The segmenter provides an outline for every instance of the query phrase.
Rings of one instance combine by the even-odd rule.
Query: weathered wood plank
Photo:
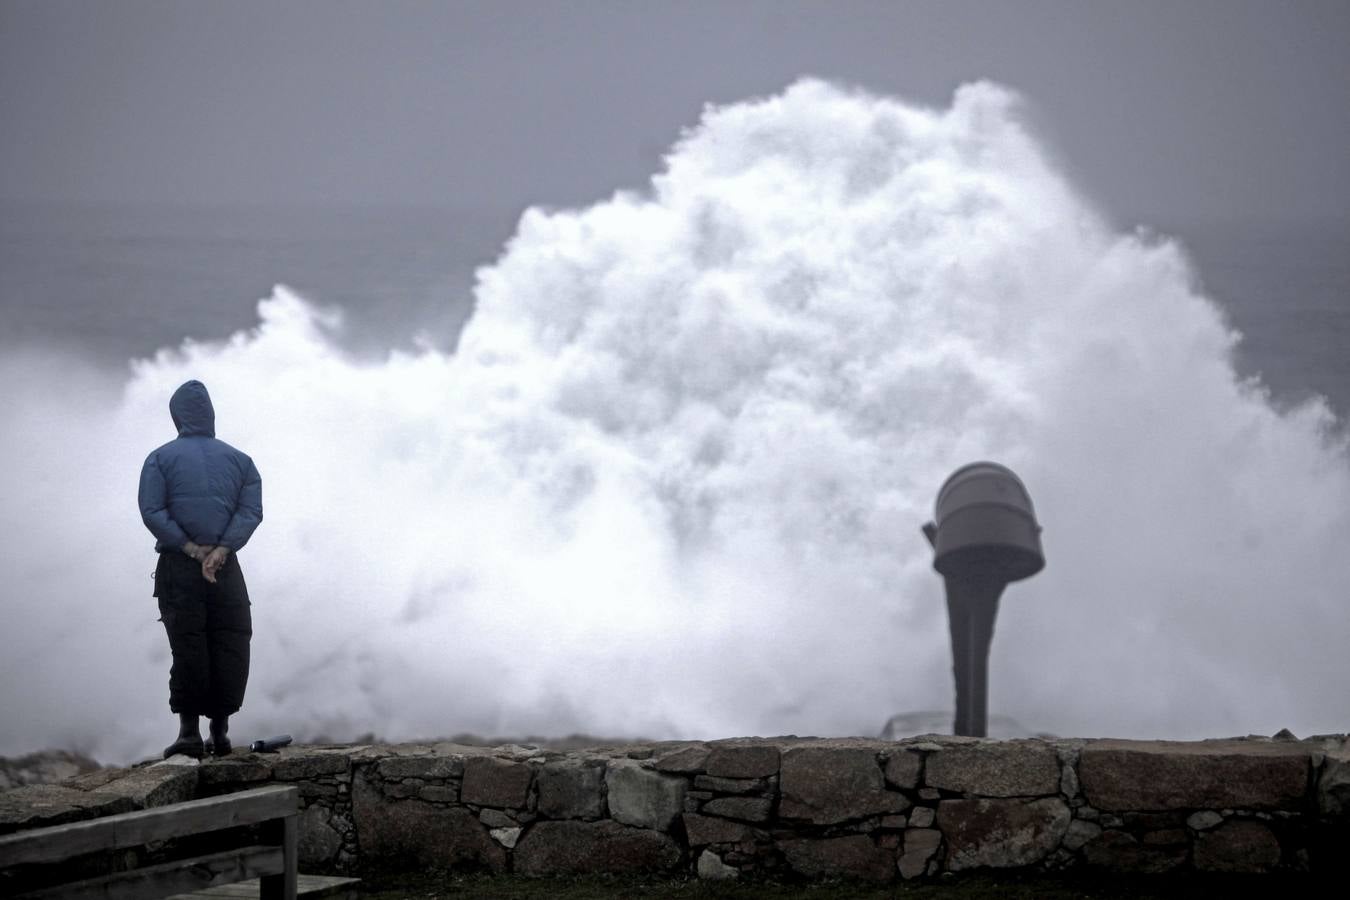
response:
[[[284,850],[277,846],[255,846],[146,867],[123,873],[96,878],[21,895],[20,900],[143,900],[274,874],[284,867]]]
[[[361,879],[341,876],[324,876],[299,874],[297,880],[297,897],[301,900],[319,900],[323,898],[337,898],[341,900],[358,897],[358,887]],[[175,895],[165,900],[257,900],[260,895],[261,880],[255,879],[226,885],[221,885],[186,894]]]
[[[30,830],[0,837],[0,868],[24,864],[58,862],[83,853],[128,848],[159,840],[252,824],[295,815],[298,809],[298,789],[293,786],[274,785],[246,791],[96,819]]]

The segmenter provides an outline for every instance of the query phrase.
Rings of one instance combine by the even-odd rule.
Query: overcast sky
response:
[[[591,202],[621,187],[642,187],[679,131],[695,122],[703,105],[776,92],[802,74],[825,77],[932,104],[946,104],[960,82],[989,77],[1019,89],[1033,102],[1035,119],[1079,184],[1123,222],[1344,217],[1350,197],[1350,1],[1270,0],[935,2],[370,2],[225,2],[0,0],[0,198],[11,201],[430,205],[490,209]]]

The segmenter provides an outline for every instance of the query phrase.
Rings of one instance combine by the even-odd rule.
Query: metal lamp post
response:
[[[944,577],[951,634],[956,692],[955,734],[982,737],[987,733],[988,658],[999,600],[1007,584],[1032,576],[1045,566],[1038,525],[1027,489],[1010,469],[993,462],[977,462],[959,468],[944,482],[937,496],[935,521],[925,524],[922,529],[934,550],[934,568]]]

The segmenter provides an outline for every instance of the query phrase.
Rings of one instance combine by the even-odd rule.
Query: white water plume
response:
[[[219,436],[252,454],[263,476],[266,519],[241,557],[254,603],[254,675],[235,733],[410,737],[583,732],[650,737],[874,733],[891,713],[949,704],[952,688],[942,590],[920,531],[941,481],[960,464],[988,457],[1013,467],[1029,487],[1045,530],[1046,571],[1006,592],[991,659],[991,710],[1055,734],[1187,737],[1255,732],[1345,730],[1350,720],[1350,465],[1335,422],[1320,402],[1279,411],[1230,365],[1235,336],[1172,242],[1113,231],[1051,166],[1008,91],[985,82],[961,88],[949,110],[930,110],[806,80],[771,98],[708,109],[642,195],[623,193],[583,210],[528,210],[498,262],[480,271],[475,311],[455,352],[396,353],[375,365],[349,359],[329,335],[332,315],[280,287],[259,305],[259,327],[220,343],[189,343],[139,363],[123,388],[41,358],[4,358],[4,564],[9,625],[0,639],[0,754],[65,744],[114,760],[152,753],[173,734],[166,706],[167,645],[149,589],[154,554],[136,513],[135,482],[144,454],[171,435],[166,400],[181,381],[199,377],[214,394]]]

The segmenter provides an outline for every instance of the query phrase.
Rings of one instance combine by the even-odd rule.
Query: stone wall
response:
[[[56,786],[28,787],[0,794],[0,831],[230,791],[269,782],[294,782],[302,793],[301,858],[304,872],[357,874],[406,869],[474,869],[531,875],[658,872],[714,879],[768,877],[850,877],[882,882],[978,868],[1016,868],[1049,871],[1080,867],[1153,874],[1181,871],[1260,872],[1345,870],[1350,823],[1350,738],[1331,736],[1300,741],[1260,738],[1182,743],[1102,740],[1006,741],[929,737],[898,742],[783,738],[649,744],[565,752],[513,745],[487,749],[453,744],[298,747],[267,755],[242,752],[194,767],[165,765],[91,773]]]

